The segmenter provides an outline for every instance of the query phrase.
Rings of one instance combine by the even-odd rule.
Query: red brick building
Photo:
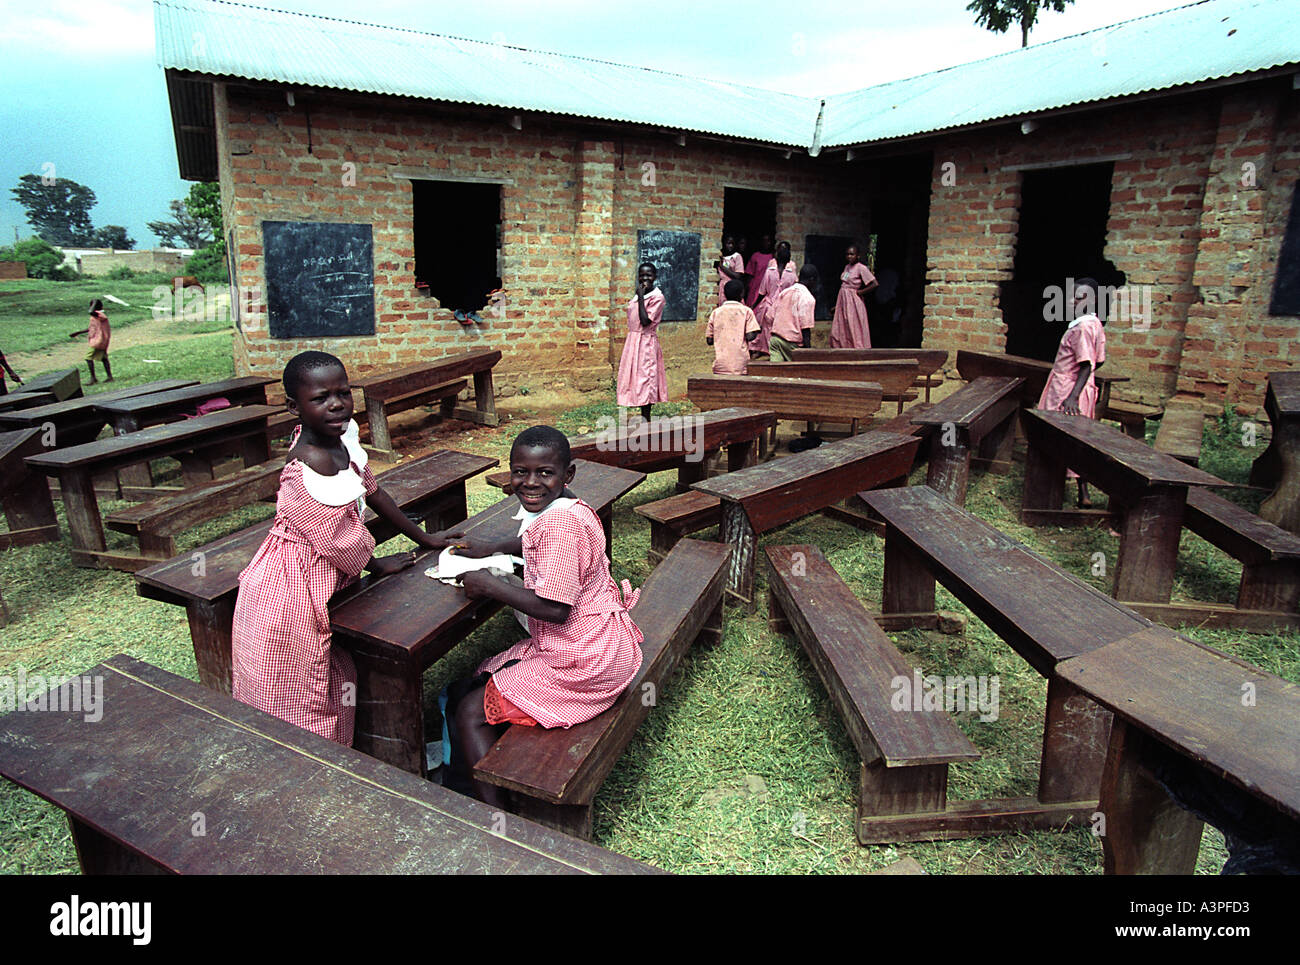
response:
[[[166,69],[182,177],[220,181],[235,285],[267,293],[266,222],[318,222],[369,227],[373,272],[373,335],[272,337],[266,298],[243,299],[235,344],[237,370],[273,374],[298,350],[323,347],[364,371],[486,346],[504,350],[497,385],[504,391],[555,380],[590,389],[610,385],[636,269],[639,231],[665,230],[699,235],[699,264],[677,278],[698,288],[695,315],[660,328],[676,395],[686,374],[710,367],[701,329],[717,290],[712,265],[722,233],[768,225],[791,243],[796,262],[831,258],[824,276],[832,303],[843,242],[876,237],[878,266],[897,275],[897,298],[872,318],[883,343],[1050,353],[1058,336],[1044,315],[1052,287],[1087,273],[1118,289],[1107,337],[1113,366],[1134,378],[1119,395],[1156,402],[1178,393],[1255,407],[1262,401],[1263,372],[1300,364],[1298,309],[1273,304],[1278,277],[1290,270],[1281,252],[1300,170],[1300,39],[1281,29],[1288,7],[1278,0],[1214,0],[940,72],[824,99],[797,97],[598,62],[202,0],[157,0],[158,57]],[[466,328],[453,319],[447,287],[472,276],[479,292],[501,280],[505,307]]]

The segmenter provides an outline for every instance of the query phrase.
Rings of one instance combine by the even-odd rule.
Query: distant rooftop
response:
[[[1039,113],[1232,78],[1241,80],[1300,64],[1300,21],[1295,0],[1209,0],[942,70],[823,98],[800,96],[600,60],[214,0],[154,0],[158,64],[167,71],[183,177],[215,178],[210,92],[174,72],[407,97],[638,124],[809,150],[869,144],[1030,116]]]

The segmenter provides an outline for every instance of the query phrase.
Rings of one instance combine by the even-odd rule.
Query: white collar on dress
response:
[[[302,466],[304,486],[311,497],[326,506],[342,506],[354,502],[365,495],[365,487],[360,475],[349,466],[333,475],[320,474],[304,462],[298,460]],[[363,472],[369,458],[359,442],[359,429],[355,420],[351,420],[342,438],[351,463]]]
[[[536,513],[530,512],[520,506],[519,511],[511,518],[522,521],[517,534],[521,536],[532,523],[542,515],[556,508],[565,509],[575,504],[579,501],[575,498],[561,496],[557,498],[541,511]]]
[[[1090,313],[1078,317],[1071,321],[1067,326],[1067,330],[1072,329],[1084,321],[1089,319],[1099,321],[1099,317],[1094,314]]]

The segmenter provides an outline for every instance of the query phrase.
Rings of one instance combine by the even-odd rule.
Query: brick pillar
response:
[[[1254,406],[1262,404],[1268,361],[1279,357],[1279,344],[1264,338],[1265,328],[1271,328],[1267,314],[1272,282],[1267,273],[1265,188],[1271,175],[1280,100],[1275,93],[1256,90],[1225,94],[1221,104],[1216,141],[1203,201],[1193,280],[1199,295],[1189,308],[1177,383],[1178,396],[1199,398],[1216,408],[1225,403],[1241,401]]]
[[[578,144],[575,153],[577,191],[576,200],[574,309],[576,350],[575,365],[580,368],[606,364],[612,328],[610,314],[612,277],[615,265],[613,224],[615,163],[614,143],[606,141],[583,141]]]

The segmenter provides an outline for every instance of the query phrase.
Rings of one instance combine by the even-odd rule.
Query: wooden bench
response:
[[[357,668],[358,684],[354,747],[417,774],[425,770],[425,747],[422,672],[502,607],[495,599],[469,599],[462,588],[431,580],[425,572],[437,559],[431,554],[418,561],[415,566],[381,579],[368,578],[340,592],[330,610],[334,645],[347,648]],[[611,524],[613,503],[644,480],[644,474],[617,467],[578,461],[571,490],[597,512],[605,528],[607,548],[612,540]],[[497,539],[518,533],[518,500],[511,496],[457,525],[457,529],[481,538]]]
[[[1202,819],[1181,807],[1190,804],[1226,833],[1231,857],[1223,872],[1295,873],[1300,841],[1300,692],[1296,685],[1234,658],[1165,632],[1147,629],[1064,661],[1057,670],[1063,680],[1114,714],[1102,780],[1099,812],[1106,822],[1101,836],[1106,874],[1193,874],[1203,827]],[[1279,869],[1232,852],[1234,836],[1260,848],[1277,847],[1289,853],[1289,866]]]
[[[886,520],[881,626],[887,630],[936,626],[935,595],[936,578],[1049,682],[1036,806],[1022,811],[1024,821],[1042,821],[1036,827],[1062,826],[1067,822],[1087,825],[1095,809],[1111,716],[1059,676],[1058,664],[1155,624],[1069,574],[925,486],[863,492],[862,499]],[[971,816],[971,828],[984,819]]]
[[[0,497],[9,530],[0,534],[0,550],[59,540],[59,531],[50,491],[43,475],[33,472],[25,463],[25,458],[44,451],[41,429],[29,429],[0,433]]]
[[[849,422],[854,435],[881,406],[882,388],[874,383],[767,377],[702,375],[689,377],[687,391],[689,400],[702,410],[741,406],[771,411],[777,419],[816,422]]]
[[[1159,419],[1163,411],[1160,407],[1118,400],[1109,400],[1105,407],[1098,405],[1097,416],[1098,420],[1119,422],[1124,432],[1131,437],[1140,440],[1145,440],[1145,424],[1148,419]]]
[[[126,655],[117,655],[74,678],[64,692],[99,694],[96,717],[79,708],[7,715],[0,739],[0,775],[65,811],[83,873],[282,874],[648,873],[655,869],[516,817],[507,819],[490,808]],[[46,703],[63,699],[54,690]]]
[[[391,450],[392,446],[387,419],[390,414],[434,401],[440,402],[442,417],[453,417],[489,426],[498,426],[491,369],[501,360],[501,351],[485,349],[447,357],[434,362],[417,364],[354,381],[352,386],[363,389],[372,442],[377,449]],[[456,407],[454,398],[465,388],[465,376],[473,376],[476,408]]]
[[[646,557],[652,565],[659,563],[684,536],[720,524],[722,515],[721,500],[717,497],[692,490],[681,494],[633,507],[634,511],[648,520],[650,524],[650,544]]]
[[[1261,517],[1292,533],[1300,534],[1300,370],[1269,373],[1265,407],[1273,429],[1269,445],[1252,465],[1249,483],[1271,489],[1260,508]]]
[[[13,411],[0,412],[0,429],[15,429],[54,426],[54,447],[63,448],[93,441],[108,423],[108,415],[100,408],[102,404],[116,400],[193,385],[195,380],[170,379],[156,381],[137,386],[116,389],[86,397],[75,397],[48,405]]]
[[[267,519],[195,550],[136,572],[135,576],[137,595],[185,608],[200,681],[203,685],[228,695],[231,691],[231,636],[239,573],[248,565],[274,523]],[[379,483],[404,513],[433,532],[458,524],[467,518],[465,480],[499,463],[493,458],[449,450],[439,450],[378,475]],[[397,531],[367,508],[363,521],[379,545],[392,538]]]
[[[1037,405],[1052,369],[1052,363],[1030,358],[1002,353],[959,350],[957,354],[957,369],[964,380],[971,381],[982,376],[1021,378],[1025,380],[1021,387],[1022,399],[1026,407],[1033,407]],[[1103,368],[1093,373],[1093,377],[1099,391],[1097,410],[1100,414],[1108,409],[1112,386],[1116,383],[1130,381],[1129,377],[1118,374],[1103,362]]]
[[[925,389],[925,402],[930,402],[931,389],[943,384],[942,375],[935,375],[948,362],[948,350],[911,348],[830,349],[816,348],[794,348],[793,361],[882,361],[910,359],[917,363],[917,376],[912,386]]]
[[[46,391],[28,391],[24,390],[0,395],[0,411],[15,411],[23,409],[52,404],[59,401],[53,393]]]
[[[108,529],[128,534],[139,540],[139,554],[119,553],[102,555],[101,559],[115,568],[133,572],[151,564],[170,559],[176,555],[175,537],[185,530],[206,521],[218,518],[253,502],[270,499],[277,494],[284,459],[271,459],[264,463],[246,468],[209,485],[184,490],[176,494],[126,507],[107,516],[104,523]]]
[[[912,418],[912,423],[929,428],[930,450],[927,485],[959,506],[964,506],[973,454],[978,453],[993,472],[1009,472],[1011,451],[1015,436],[1014,428],[1020,405],[1019,389],[1022,383],[1019,378],[980,377],[967,384],[948,397]]]
[[[754,576],[757,557],[757,536],[835,504],[855,492],[881,485],[904,485],[921,439],[874,430],[764,464],[695,483],[693,489],[721,500],[722,506],[720,541],[733,545],[727,592],[748,607],[754,607]]]
[[[1038,803],[1028,800],[953,802],[947,801],[948,765],[980,758],[979,752],[943,709],[923,710],[908,703],[909,713],[894,708],[900,679],[910,688],[917,668],[896,649],[815,545],[765,547],[769,593],[769,626],[774,632],[794,635],[805,650],[860,757],[856,834],[862,845],[905,840],[929,840],[1021,829],[1020,815]],[[981,816],[982,822],[972,822],[971,815]]]
[[[919,371],[916,360],[910,359],[855,361],[757,361],[749,363],[748,372],[749,376],[864,382],[881,385],[882,401],[895,402],[901,414],[904,402],[913,400],[918,396],[911,389]]]
[[[1242,575],[1235,606],[1199,603],[1161,603],[1126,601],[1128,605],[1152,619],[1169,625],[1190,624],[1263,632],[1300,628],[1300,537],[1288,532],[1209,490],[1196,487],[1188,490],[1183,525],[1242,563]]]
[[[646,582],[631,615],[643,634],[641,670],[615,704],[597,717],[567,729],[511,726],[474,768],[474,778],[508,789],[514,813],[580,838],[590,839],[592,831],[592,800],[664,689],[681,659],[697,638],[719,643],[722,629],[723,589],[729,546],[686,539],[675,546]]]
[[[1166,405],[1153,446],[1156,451],[1168,454],[1192,466],[1199,464],[1205,414],[1199,404],[1171,402]]]
[[[54,395],[56,401],[64,401],[82,396],[83,392],[80,380],[80,368],[67,368],[46,373],[28,379],[23,386],[23,392],[49,392]]]
[[[111,565],[98,503],[92,479],[97,474],[167,456],[179,456],[183,469],[190,458],[198,461],[200,466],[210,466],[211,453],[225,451],[232,445],[239,445],[246,467],[265,463],[270,456],[266,440],[267,417],[279,411],[274,407],[254,405],[222,410],[182,423],[155,426],[126,435],[48,451],[27,457],[27,465],[46,475],[58,476],[73,545],[72,562],[82,566]],[[194,474],[202,479],[201,471]]]

